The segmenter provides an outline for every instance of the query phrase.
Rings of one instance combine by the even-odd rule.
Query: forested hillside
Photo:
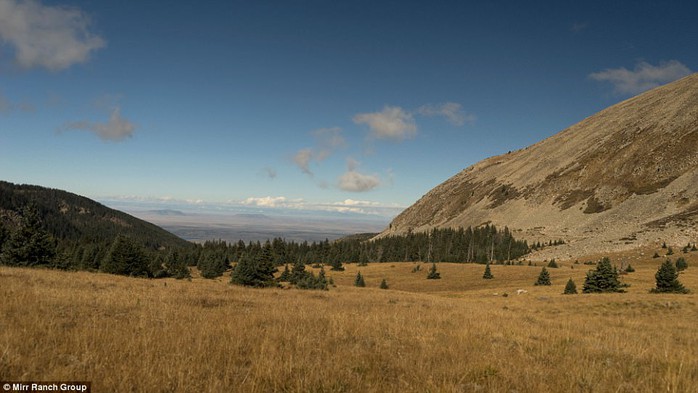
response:
[[[30,185],[18,185],[0,180],[0,221],[10,230],[18,225],[18,220],[25,208],[32,205],[42,223],[42,228],[46,231],[62,245],[73,242],[94,244],[111,243],[117,235],[122,234],[139,240],[144,247],[155,249],[163,247],[168,248],[187,247],[189,243],[157,226],[124,213],[107,207],[93,200],[65,191]]]
[[[530,251],[526,241],[516,240],[508,229],[499,230],[492,225],[463,229],[435,229],[426,233],[409,233],[404,236],[393,236],[371,239],[373,234],[362,234],[331,242],[294,242],[278,238],[264,242],[234,243],[211,241],[197,245],[185,241],[154,225],[102,205],[89,199],[64,191],[41,187],[0,182],[0,263],[13,266],[41,266],[65,269],[96,270],[116,274],[155,277],[171,276],[185,278],[190,276],[189,266],[197,266],[205,278],[217,277],[240,260],[267,266],[282,266],[286,264],[324,264],[341,271],[343,263],[395,262],[407,261],[490,262],[516,259]]]

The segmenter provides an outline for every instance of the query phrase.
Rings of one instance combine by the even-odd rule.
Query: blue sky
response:
[[[652,87],[675,80],[698,69],[698,5],[695,1],[551,2],[490,1],[486,2],[334,1],[34,1],[0,0],[0,179],[64,189],[96,199],[297,209],[392,215],[462,169],[486,157],[527,146],[553,134],[606,107]]]

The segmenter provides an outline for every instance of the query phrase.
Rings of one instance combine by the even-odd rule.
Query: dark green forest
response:
[[[495,263],[516,259],[529,252],[529,245],[524,241],[516,240],[508,228],[498,229],[492,225],[485,225],[477,228],[441,229],[371,240],[374,234],[353,235],[336,241],[296,242],[277,238],[263,242],[242,242],[208,241],[202,244],[190,243],[154,225],[109,208],[87,198],[59,190],[0,182],[0,263],[13,266],[40,266],[64,269],[100,271],[117,274],[148,277],[190,277],[189,267],[197,266],[205,278],[219,277],[235,263],[240,261],[267,266],[319,264],[341,271],[343,263],[370,263],[410,261]]]

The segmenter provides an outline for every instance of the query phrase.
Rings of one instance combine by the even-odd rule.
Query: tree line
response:
[[[0,262],[6,265],[19,266],[40,266],[64,269],[101,271],[116,274],[153,277],[189,277],[188,267],[197,266],[205,278],[213,278],[221,275],[235,263],[242,260],[253,261],[276,267],[288,264],[323,264],[339,271],[343,263],[396,262],[400,261],[461,262],[484,262],[515,259],[527,253],[530,249],[525,241],[516,240],[508,229],[499,230],[493,225],[463,229],[434,229],[428,232],[418,233],[409,232],[403,236],[390,236],[368,241],[368,236],[354,236],[335,241],[305,242],[287,241],[279,237],[263,242],[243,242],[207,241],[202,244],[184,243],[185,245],[164,247],[141,241],[137,237],[117,234],[111,242],[100,241],[92,242],[84,238],[70,239],[60,238],[49,231],[44,224],[40,210],[30,206],[22,210],[13,221],[14,225],[6,225],[0,220]]]

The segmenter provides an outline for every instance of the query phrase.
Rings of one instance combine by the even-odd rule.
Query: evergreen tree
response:
[[[148,264],[142,248],[125,236],[119,235],[114,241],[107,255],[100,268],[104,272],[113,274],[137,276],[148,276]]]
[[[326,272],[325,274],[324,268],[321,267],[316,281],[315,288],[317,289],[324,290],[328,290],[328,281],[326,277]]]
[[[169,275],[164,265],[164,259],[163,254],[159,253],[151,258],[148,263],[148,269],[153,278],[161,278],[168,277]]]
[[[659,252],[655,252],[653,256],[653,258],[658,258],[661,256],[657,253]]]
[[[330,264],[331,268],[329,269],[332,271],[344,271],[345,269],[342,264],[341,260],[339,258],[335,258]]]
[[[5,240],[3,245],[1,262],[6,265],[15,266],[52,266],[57,253],[56,245],[53,239],[47,232],[42,229],[41,222],[38,212],[34,207],[28,207],[23,210],[22,217],[21,226]]]
[[[203,278],[211,279],[222,276],[225,271],[228,267],[225,259],[222,255],[218,255],[214,252],[210,252],[203,255],[197,265],[200,271]]]
[[[629,263],[625,270],[626,273],[630,273],[635,272],[635,270]]]
[[[570,278],[567,283],[564,290],[563,294],[576,294],[578,293],[576,287],[576,285],[572,279],[573,278]]]
[[[541,271],[534,285],[537,286],[547,285],[547,286],[551,285],[550,275],[545,266],[544,266]]]
[[[583,293],[624,292],[623,286],[619,280],[619,274],[615,266],[612,266],[609,258],[605,257],[600,261],[599,261],[595,269],[588,271],[583,288]]]
[[[687,262],[684,257],[680,257],[676,260],[675,264],[676,270],[680,272],[688,268],[688,266]]]
[[[489,261],[486,265],[485,270],[483,275],[483,279],[493,279],[494,277],[491,272],[490,268],[490,264]]]
[[[426,278],[429,279],[440,279],[441,277],[439,272],[437,272],[437,269],[435,263],[432,263],[432,267],[430,269]]]
[[[381,281],[379,289],[380,288],[381,289],[389,289],[389,287],[385,278]]]
[[[305,270],[306,267],[304,262],[299,259],[294,264],[290,274],[289,282],[296,285],[300,282],[306,279],[310,273]]]
[[[673,251],[672,247],[668,247],[668,250],[666,254],[667,256],[672,255],[673,255],[674,252]]]
[[[177,279],[184,279],[191,278],[191,274],[187,263],[187,259],[183,256],[176,250],[171,250],[166,258],[165,264],[167,276],[173,277]]]
[[[552,268],[557,268],[559,267],[555,260],[556,259],[551,259],[547,266],[547,267]]]
[[[659,268],[655,275],[656,281],[656,287],[650,291],[653,293],[686,293],[690,292],[678,281],[678,273],[674,265],[670,260],[666,260]]]
[[[274,279],[274,275],[275,269],[269,264],[264,261],[260,258],[254,258],[245,253],[240,259],[231,274],[231,283],[239,285],[257,287],[267,287],[276,286]]]
[[[354,286],[359,287],[365,287],[366,285],[363,277],[360,272],[357,272],[354,283]]]
[[[291,275],[288,264],[285,264],[285,266],[284,270],[280,276],[278,277],[278,281],[285,282],[286,282],[290,281]]]

